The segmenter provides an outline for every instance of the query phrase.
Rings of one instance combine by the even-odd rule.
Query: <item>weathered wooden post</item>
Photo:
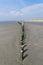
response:
[[[22,22],[22,33],[21,44],[21,49],[22,53],[21,51],[22,57],[22,62],[23,60],[23,56],[24,44],[24,22]]]
[[[22,32],[21,36],[21,40],[19,41],[21,41],[20,46],[20,53],[18,54],[20,54],[19,58],[20,62],[20,65],[23,65],[23,53],[24,41],[24,22],[18,22],[21,26]]]
[[[21,63],[19,64],[23,65],[23,61],[25,56],[24,57],[24,52],[26,49],[25,50],[23,49],[27,46],[24,44],[24,38],[25,40],[24,36],[25,32],[24,31],[24,22],[19,23],[21,22],[17,22],[21,25],[22,31],[21,39],[20,48],[20,61]]]

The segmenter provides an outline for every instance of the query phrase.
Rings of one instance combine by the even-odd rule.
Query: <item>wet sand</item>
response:
[[[29,56],[25,59],[24,59],[23,63],[24,61],[24,65],[43,65],[43,25],[37,24],[39,25],[35,24],[31,23],[31,24],[25,22],[25,32],[26,38],[25,43],[27,44],[27,48],[28,50],[25,54],[27,53],[28,55]]]
[[[21,62],[20,57],[20,46],[21,40],[20,42],[21,38],[22,30],[21,32],[22,28],[21,30],[21,25],[17,23],[0,23],[0,65],[21,65],[20,62],[21,64],[20,60]],[[24,25],[25,31],[25,40],[24,40],[26,45],[28,45],[24,48],[27,49],[29,49],[23,54],[28,54],[28,55],[23,61],[23,65],[43,65],[43,25],[36,24],[30,23],[26,23],[25,21]]]
[[[19,48],[21,34],[21,26],[17,23],[0,23],[0,65],[19,65],[20,64],[18,58],[19,60],[19,50],[20,46]]]

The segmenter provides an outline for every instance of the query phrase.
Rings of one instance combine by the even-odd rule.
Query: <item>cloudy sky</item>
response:
[[[43,18],[43,0],[0,0],[0,21],[5,21],[14,20],[18,20],[16,21],[21,20],[26,20],[38,18]]]

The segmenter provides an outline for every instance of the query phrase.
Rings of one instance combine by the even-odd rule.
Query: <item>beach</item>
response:
[[[23,64],[24,65],[43,65],[43,23],[36,23],[32,22],[34,23],[24,22],[24,42],[27,46],[23,49],[27,49],[27,51],[22,54],[27,55],[25,54],[29,55],[25,58],[24,59],[22,62],[21,57],[21,52],[20,54],[21,45],[21,38],[22,32],[22,28],[20,24],[16,23],[12,22],[14,23],[0,23],[0,65],[22,65],[23,62]]]
[[[21,31],[21,26],[17,23],[0,23],[0,65],[19,65],[20,64],[19,61],[19,55],[20,45],[19,47],[20,43]]]
[[[28,54],[28,57],[25,59],[24,59],[23,63],[24,61],[24,65],[43,65],[43,22],[41,23],[42,22],[38,23],[39,22],[33,23],[35,22],[31,23],[26,22],[24,23],[25,29],[25,34],[26,38],[25,42],[27,45],[27,47],[25,47],[29,50],[24,54]]]

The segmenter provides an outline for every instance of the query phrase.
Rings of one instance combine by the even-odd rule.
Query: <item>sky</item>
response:
[[[13,21],[26,20],[34,19],[39,18],[43,18],[43,0],[0,0],[0,21]]]

